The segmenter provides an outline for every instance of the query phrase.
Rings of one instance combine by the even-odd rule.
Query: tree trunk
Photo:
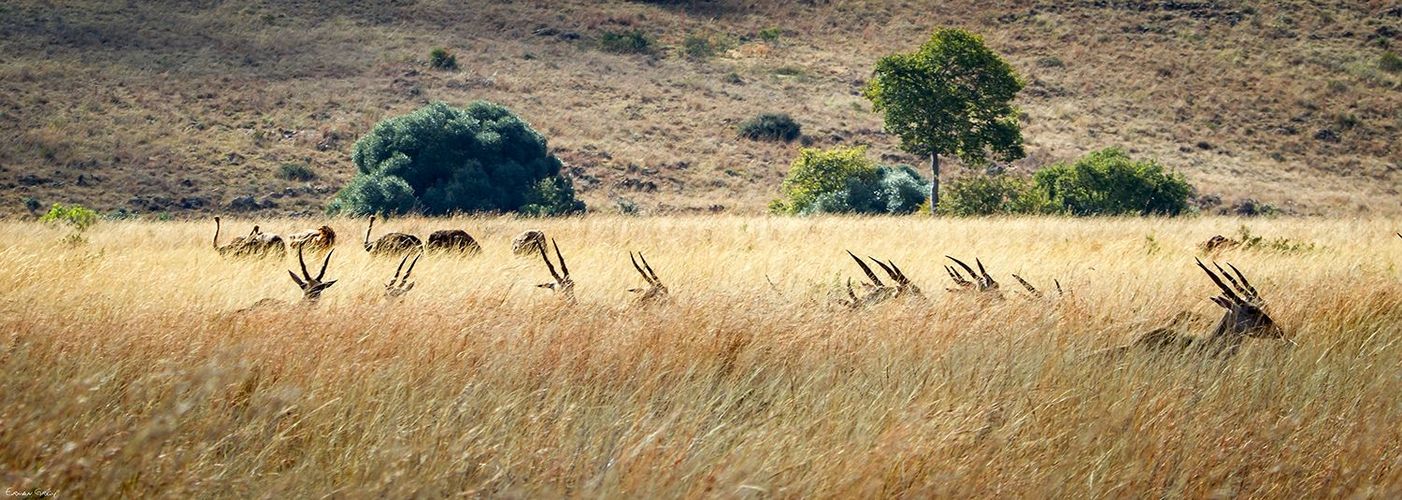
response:
[[[937,213],[937,208],[939,200],[940,176],[940,165],[937,152],[930,155],[930,162],[932,174],[930,193],[930,214],[934,217]]]

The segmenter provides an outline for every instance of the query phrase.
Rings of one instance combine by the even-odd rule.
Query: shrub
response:
[[[772,202],[769,207],[776,213],[793,214],[834,213],[908,213],[914,211],[924,200],[929,185],[911,168],[906,166],[878,167],[865,157],[866,147],[825,150],[803,148],[791,167],[782,187],[783,197]]]
[[[1194,190],[1180,174],[1167,172],[1153,160],[1134,160],[1119,148],[1109,148],[1086,155],[1070,164],[1060,163],[1037,172],[1033,178],[1038,189],[1043,191],[1054,209],[1073,215],[1091,215],[1150,214],[1177,215],[1188,209],[1188,200]]]
[[[77,204],[71,205],[66,205],[55,203],[47,213],[40,218],[41,222],[53,224],[66,225],[72,228],[77,232],[82,232],[97,222],[98,218],[97,212]]]
[[[912,214],[926,201],[929,186],[912,167],[902,165],[877,167],[874,181],[869,181],[864,175],[848,178],[843,189],[818,195],[811,204],[797,212],[801,214],[830,213],[870,214]]]
[[[778,27],[770,27],[759,30],[758,34],[760,39],[768,43],[775,45],[779,44],[782,34],[782,29]]]
[[[444,70],[454,70],[458,67],[455,55],[451,54],[444,48],[439,47],[432,50],[430,54],[430,64],[432,68]]]
[[[37,212],[41,206],[41,202],[35,197],[30,196],[24,198],[23,202],[25,207],[31,214]]]
[[[602,34],[599,40],[600,49],[608,52],[624,54],[645,54],[653,52],[655,44],[650,36],[642,30],[634,30],[621,32],[607,31]]]
[[[1043,213],[1050,210],[1049,201],[1042,190],[1036,189],[1029,179],[1006,175],[988,175],[984,176],[969,176],[954,180],[947,185],[939,201],[938,212],[955,216],[969,216]]]
[[[554,215],[583,211],[584,204],[575,199],[572,184],[560,174],[561,162],[547,151],[546,140],[520,118],[498,105],[480,100],[463,109],[436,102],[408,114],[384,120],[355,144],[352,158],[360,173],[337,195],[328,208],[329,212],[356,215],[375,213],[400,214],[413,211],[434,215],[464,212],[521,211],[538,215]]]
[[[763,113],[741,123],[738,128],[740,136],[753,140],[766,140],[790,142],[801,137],[801,125],[787,114],[779,113]]]
[[[729,41],[717,35],[709,34],[691,34],[683,38],[682,51],[685,56],[692,59],[706,59],[714,56],[728,49],[730,44]]]
[[[1391,51],[1386,51],[1380,58],[1378,63],[1379,69],[1391,73],[1395,73],[1402,72],[1402,57]]]
[[[315,172],[307,165],[303,163],[284,163],[279,166],[277,173],[278,178],[291,181],[301,181],[303,182],[310,181],[316,178]]]

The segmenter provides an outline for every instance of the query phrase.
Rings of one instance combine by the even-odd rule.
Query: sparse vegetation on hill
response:
[[[740,136],[752,140],[765,140],[791,142],[798,139],[801,135],[801,125],[786,113],[762,113],[741,123],[738,128]]]
[[[1016,100],[1027,156],[1008,167],[1020,175],[1115,143],[1180,172],[1202,192],[1230,206],[1248,198],[1295,213],[1397,212],[1402,175],[1401,72],[1390,72],[1387,54],[1402,51],[1402,18],[1387,4],[1333,0],[1321,2],[943,2],[938,10],[917,2],[796,1],[752,2],[478,2],[469,9],[435,2],[108,2],[5,2],[0,23],[0,191],[0,215],[27,214],[23,199],[78,202],[104,213],[123,208],[143,215],[227,212],[304,215],[318,213],[357,172],[350,158],[354,142],[381,121],[437,100],[462,103],[485,99],[504,104],[545,133],[582,200],[604,206],[623,196],[647,213],[710,210],[721,199],[727,211],[759,213],[778,190],[795,146],[734,141],[737,121],[771,108],[799,116],[813,148],[866,144],[882,163],[923,165],[926,160],[904,152],[857,92],[870,81],[876,60],[891,53],[915,51],[936,26],[957,26],[978,34],[1027,81]],[[599,50],[603,33],[634,34],[640,29],[652,50],[647,58]],[[720,35],[735,45],[703,60],[685,58],[681,49],[688,34]],[[449,43],[459,71],[432,71],[425,60],[434,46]],[[314,181],[285,180],[276,173],[287,162],[304,162],[319,174]],[[960,162],[949,161],[946,182],[966,174]]]

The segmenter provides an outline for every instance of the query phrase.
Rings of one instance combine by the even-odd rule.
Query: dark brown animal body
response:
[[[371,243],[370,237],[376,217],[372,215],[369,220],[364,245],[366,251],[376,255],[398,255],[410,253],[417,251],[422,247],[422,242],[418,237],[403,233],[387,233]]]
[[[441,230],[431,233],[428,240],[427,249],[436,250],[452,251],[472,254],[476,254],[481,251],[481,247],[470,234],[465,231],[453,229],[455,230]]]

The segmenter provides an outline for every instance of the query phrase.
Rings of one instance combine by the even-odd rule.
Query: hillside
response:
[[[7,2],[0,12],[0,216],[27,214],[25,203],[79,202],[100,209],[180,216],[243,210],[269,216],[319,213],[326,199],[355,172],[349,156],[355,140],[378,121],[438,99],[459,105],[485,98],[514,109],[545,134],[594,211],[616,211],[621,199],[635,203],[645,214],[672,211],[762,211],[799,146],[738,140],[734,126],[759,111],[787,112],[799,119],[812,145],[869,144],[883,162],[920,163],[899,151],[858,91],[878,56],[918,46],[936,25],[976,30],[1030,82],[1020,99],[1030,156],[1010,168],[1029,169],[1116,144],[1183,172],[1197,185],[1210,211],[1214,196],[1226,207],[1249,197],[1300,214],[1402,213],[1402,73],[1382,61],[1386,51],[1402,51],[1402,9],[1380,1],[1262,3],[1221,1],[946,2],[937,7],[910,1],[517,2],[508,4],[402,0],[372,7],[356,2]],[[637,29],[649,33],[659,47],[653,55],[612,54],[598,49],[602,34]],[[688,35],[719,41],[724,50],[709,58],[688,58],[680,51]],[[458,71],[433,70],[426,64],[430,49],[442,46],[457,55]],[[284,180],[277,175],[283,164],[306,164],[317,174],[314,180]],[[766,28],[780,28],[778,42],[758,40]]]

